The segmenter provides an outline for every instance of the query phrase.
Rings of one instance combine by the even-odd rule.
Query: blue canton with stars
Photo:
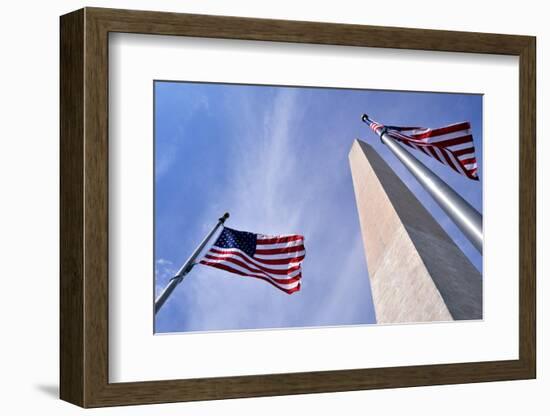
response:
[[[253,233],[240,231],[235,230],[230,228],[224,227],[223,231],[219,236],[214,245],[215,246],[226,249],[234,248],[239,249],[251,257],[255,254],[256,249],[257,235]]]

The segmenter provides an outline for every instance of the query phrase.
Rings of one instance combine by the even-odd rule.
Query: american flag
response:
[[[477,164],[470,122],[462,122],[435,129],[420,127],[409,127],[385,126],[370,119],[364,116],[363,119],[376,134],[381,135],[385,133],[392,138],[414,149],[418,150],[431,157],[448,166],[460,174],[465,176],[473,180],[479,180],[477,173]]]
[[[287,235],[271,236],[236,230],[225,227],[213,245],[199,263],[243,276],[258,278],[267,282],[286,293],[291,294],[300,290],[301,284],[301,264],[305,256],[304,237],[300,235]]]

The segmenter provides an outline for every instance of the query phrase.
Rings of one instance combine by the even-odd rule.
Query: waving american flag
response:
[[[467,177],[473,180],[479,180],[477,173],[477,164],[470,122],[462,122],[435,129],[420,127],[410,127],[388,126],[378,123],[364,116],[363,119],[376,134],[380,135],[385,134],[394,139],[412,148],[420,151],[446,165],[458,173]]]
[[[225,227],[214,244],[199,263],[243,276],[256,278],[266,281],[287,294],[291,294],[301,289],[301,264],[305,256],[304,237],[300,235],[287,235],[271,236],[236,230]]]

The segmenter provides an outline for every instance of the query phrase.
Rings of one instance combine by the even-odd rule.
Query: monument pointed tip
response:
[[[353,141],[352,145],[350,147],[350,155],[355,151],[357,151],[357,149],[361,149],[366,143],[358,138],[355,138]]]

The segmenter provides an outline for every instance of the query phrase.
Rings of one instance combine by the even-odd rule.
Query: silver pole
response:
[[[204,248],[210,239],[217,230],[229,217],[229,213],[226,212],[223,216],[219,218],[217,223],[207,235],[187,260],[181,267],[174,277],[171,278],[169,282],[155,302],[155,314],[158,312],[178,284],[179,284],[195,265],[194,261]]]
[[[483,247],[482,215],[455,191],[421,162],[404,149],[402,145],[396,140],[387,135],[384,129],[377,129],[376,133],[378,134],[381,140],[404,165],[434,199],[481,254]],[[363,113],[362,120],[367,124],[368,116]]]

